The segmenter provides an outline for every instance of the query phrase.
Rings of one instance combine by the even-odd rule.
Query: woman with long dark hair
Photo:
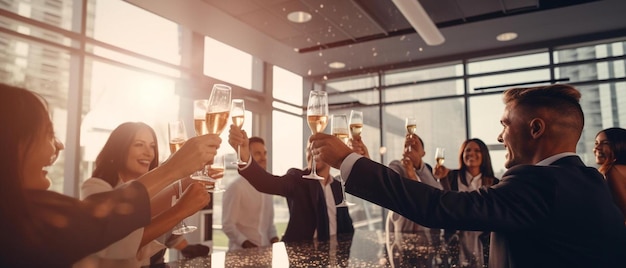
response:
[[[626,214],[626,129],[615,127],[602,130],[596,135],[594,149],[593,149],[598,166],[598,170],[605,176],[613,197],[614,201],[625,216]]]
[[[476,138],[472,138],[463,142],[460,148],[459,155],[459,169],[454,170],[450,170],[443,166],[436,166],[433,172],[435,177],[439,179],[444,190],[455,191],[472,191],[482,187],[488,187],[498,183],[499,179],[495,177],[488,148],[482,140]],[[458,264],[461,267],[481,267],[488,262],[489,233],[469,231],[445,230],[445,236],[450,244],[456,244],[458,241]]]
[[[119,268],[147,266],[162,261],[166,247],[182,250],[188,246],[187,241],[181,235],[172,235],[171,230],[176,224],[204,207],[203,200],[208,199],[208,194],[204,187],[192,184],[199,181],[186,177],[181,179],[184,191],[179,197],[178,183],[173,184],[151,200],[152,218],[151,223],[143,228],[138,229],[122,239],[117,241],[106,248],[80,261],[73,267],[98,267],[102,268],[111,267]],[[108,191],[118,188],[157,167],[159,155],[156,135],[153,129],[145,123],[139,122],[127,122],[121,124],[111,132],[108,139],[95,160],[95,167],[91,178],[85,180],[81,186],[81,198]],[[171,205],[172,196],[179,200],[175,205]],[[193,245],[189,248],[205,247],[201,245]],[[204,253],[208,254],[209,249],[205,248]],[[187,257],[186,250],[182,254]]]
[[[90,196],[83,201],[48,190],[50,182],[45,169],[53,163],[63,146],[61,142],[55,138],[54,130],[45,100],[37,94],[21,88],[0,84],[0,173],[3,177],[0,189],[0,217],[2,221],[0,228],[0,236],[3,240],[0,244],[0,264],[7,267],[68,267],[73,263],[86,256],[101,249],[125,236],[134,230],[150,223],[150,198],[154,197],[164,188],[179,178],[186,176],[199,169],[212,160],[222,140],[216,135],[208,135],[192,138],[175,154],[161,166],[113,191]]]

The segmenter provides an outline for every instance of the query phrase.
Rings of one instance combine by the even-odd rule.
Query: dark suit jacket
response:
[[[288,170],[287,174],[280,176],[275,176],[262,169],[254,160],[248,167],[238,172],[255,187],[259,191],[264,193],[283,196],[286,198],[290,214],[290,218],[285,233],[282,238],[282,241],[289,242],[305,240],[312,240],[317,227],[318,217],[326,217],[317,212],[322,211],[326,212],[325,200],[319,200],[323,195],[323,190],[318,180],[302,179],[303,174],[308,174],[308,171],[293,168]],[[354,232],[352,221],[347,207],[338,207],[336,212],[337,218],[337,234]],[[331,186],[334,196],[335,204],[339,204],[342,200],[341,183],[337,180],[333,180]],[[320,204],[323,208],[319,208]]]
[[[345,186],[347,192],[392,210],[424,226],[454,229],[492,231],[489,267],[621,267],[626,257],[626,229],[624,225],[624,217],[612,201],[607,185],[601,174],[594,168],[586,167],[578,157],[569,155],[548,166],[520,165],[509,169],[497,185],[471,192],[460,192],[442,191],[421,183],[403,179],[391,169],[365,158],[356,161]]]

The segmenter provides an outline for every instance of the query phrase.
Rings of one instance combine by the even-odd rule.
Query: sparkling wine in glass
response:
[[[207,106],[205,122],[207,128],[208,134],[221,134],[228,122],[231,102],[231,90],[230,86],[225,85],[221,84],[215,84],[212,89],[210,97]]]
[[[407,132],[407,138],[410,136],[414,136],[416,131],[417,126],[417,121],[415,118],[411,117],[407,117],[405,120],[405,125]],[[411,146],[408,146],[407,150],[410,151],[411,151]]]
[[[196,99],[193,104],[194,122],[194,128],[196,136],[200,136],[203,135],[208,134],[208,130],[205,123],[206,119],[206,115],[208,104],[208,99]],[[191,177],[193,179],[200,180],[211,181],[211,179],[207,174],[207,165],[203,168],[193,173]]]
[[[323,91],[314,91],[316,90],[310,92],[307,109],[307,121],[310,128],[313,134],[320,133],[324,131],[328,122],[328,97],[327,92]],[[324,180],[324,178],[318,175],[316,171],[315,162],[315,156],[312,157],[311,173],[303,176],[303,178],[311,179]]]
[[[352,137],[359,136],[360,136],[362,131],[363,125],[363,113],[360,111],[351,110],[349,122],[350,134],[351,132]]]
[[[239,128],[240,130],[243,126],[245,117],[245,109],[244,100],[242,99],[233,99],[232,102],[231,107],[231,111],[230,111],[233,124]],[[238,145],[237,148],[237,159],[231,164],[240,165],[245,165],[248,163],[240,159],[240,145]]]
[[[205,122],[208,134],[216,134],[218,135],[222,133],[228,123],[231,106],[231,87],[223,84],[214,84],[208,101],[206,113]],[[224,191],[219,182],[223,177],[220,176],[213,176],[212,179],[215,183],[215,187],[208,192],[218,193]],[[215,167],[220,164],[220,159],[214,159],[213,164],[206,168],[215,170]],[[222,157],[221,166],[224,165]]]
[[[223,177],[225,170],[226,165],[225,163],[226,155],[222,154],[219,154],[214,157],[212,164],[207,168],[211,170],[211,174],[216,174],[218,175],[213,175],[212,178],[214,182],[214,187],[211,189],[209,189],[209,192],[216,193],[221,193],[225,191],[225,188],[222,186],[221,181]]]
[[[347,117],[344,113],[339,115],[332,115],[331,120],[331,134],[340,139],[344,144],[348,143],[349,136],[348,123]],[[339,174],[340,183],[342,188],[342,201],[335,206],[340,207],[346,207],[355,204],[347,202],[343,179]]]
[[[168,125],[169,147],[172,154],[182,147],[182,146],[187,139],[186,129],[184,123],[180,120],[176,120],[178,121],[169,122]],[[180,235],[192,232],[198,228],[195,226],[190,226],[185,224],[184,220],[180,220],[182,221],[173,229],[172,233],[176,235]],[[179,197],[182,196],[182,180],[178,180]]]
[[[435,156],[436,164],[437,166],[441,166],[444,164],[445,158],[445,149],[441,147],[437,147],[436,149]]]

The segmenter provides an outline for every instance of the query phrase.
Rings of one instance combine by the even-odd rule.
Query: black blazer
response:
[[[238,172],[247,180],[259,191],[267,194],[280,195],[286,198],[290,214],[290,218],[283,236],[281,240],[287,242],[306,240],[312,240],[318,224],[318,217],[328,218],[324,215],[320,215],[321,211],[326,212],[325,200],[320,200],[323,196],[323,190],[318,180],[302,179],[303,174],[308,174],[308,171],[293,168],[288,170],[287,174],[280,176],[276,176],[269,173],[262,168],[253,160],[248,167]],[[354,232],[352,221],[347,207],[338,207],[336,212],[337,218],[337,234],[352,233]],[[341,183],[337,180],[333,180],[331,186],[334,196],[335,204],[339,204],[342,200]],[[324,228],[328,229],[328,221],[326,221]]]
[[[626,252],[626,229],[623,216],[613,202],[606,183],[601,174],[594,168],[586,167],[578,156],[567,156],[548,166],[521,165],[508,169],[498,185],[469,192],[442,191],[421,183],[400,178],[396,172],[382,165],[365,158],[356,161],[346,182],[346,191],[354,195],[392,210],[418,223],[429,227],[492,232],[489,267],[619,267],[623,265]]]

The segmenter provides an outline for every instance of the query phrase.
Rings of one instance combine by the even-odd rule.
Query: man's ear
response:
[[[535,118],[531,120],[529,124],[530,128],[530,134],[534,139],[538,138],[543,135],[543,134],[546,130],[546,125],[544,120],[540,118]]]
[[[425,151],[422,151],[421,155],[420,156],[420,157],[424,157],[426,153]]]

